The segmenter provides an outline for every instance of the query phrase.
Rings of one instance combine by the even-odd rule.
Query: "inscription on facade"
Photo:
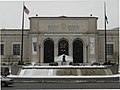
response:
[[[48,25],[48,31],[51,31],[49,32],[54,31],[59,31],[59,29],[63,29],[63,30],[67,28],[68,28],[68,31],[79,31],[79,25],[67,25],[64,23],[63,23],[59,25],[55,24],[57,25]]]
[[[48,31],[58,31],[59,29],[59,25],[48,25]]]
[[[68,31],[79,31],[79,25],[68,25]]]

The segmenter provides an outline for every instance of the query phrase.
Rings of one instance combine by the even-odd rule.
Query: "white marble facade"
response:
[[[29,18],[30,22],[30,29],[25,29],[24,32],[23,56],[23,60],[26,62],[37,62],[42,63],[55,62],[55,57],[59,57],[60,55],[65,54],[73,58],[73,62],[85,63],[98,62],[104,62],[104,30],[97,30],[97,17],[70,17],[63,16],[59,17],[31,17]],[[15,57],[14,62],[18,62],[20,59],[20,55],[13,55],[13,51],[12,48],[13,48],[12,44],[15,43],[21,43],[21,30],[19,29],[1,29],[1,44],[4,44],[4,55],[1,55],[2,61],[3,62],[8,62],[8,56],[13,56],[13,58],[11,58],[12,61]],[[115,51],[116,55],[120,52],[118,50],[119,46],[118,41],[119,40],[118,35],[118,30],[120,29],[116,28],[118,29],[108,30],[107,31],[107,43],[109,44],[113,44],[114,48],[114,53]],[[107,57],[112,59],[112,55],[108,55]],[[116,61],[114,62],[117,62],[117,58]]]
[[[36,55],[35,54],[32,54],[31,52],[31,57],[35,57],[36,56],[36,60],[39,62],[40,62],[44,63],[44,42],[47,40],[52,40],[54,44],[54,57],[59,56],[58,53],[59,51],[59,47],[58,43],[62,40],[66,40],[68,43],[68,55],[73,57],[73,44],[75,40],[79,40],[81,41],[83,45],[83,49],[81,53],[83,54],[83,63],[87,63],[93,61],[91,62],[97,61],[97,57],[96,59],[97,54],[94,52],[97,52],[96,45],[96,40],[97,24],[97,17],[67,17],[61,16],[63,17],[31,17],[30,20],[30,27],[31,39],[33,38],[37,38],[37,47],[38,47]],[[92,50],[90,50],[91,48],[92,47]],[[95,46],[91,46],[92,45],[93,45]],[[92,41],[90,41],[91,39]],[[92,42],[92,44],[90,43]]]

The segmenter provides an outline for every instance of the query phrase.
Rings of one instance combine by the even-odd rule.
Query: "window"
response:
[[[106,45],[107,51],[107,55],[113,55],[113,44],[108,44]]]
[[[4,44],[1,44],[0,47],[1,50],[0,55],[4,55]]]
[[[33,42],[33,45],[34,51],[37,51],[37,42]]]
[[[20,44],[13,44],[13,55],[20,55]]]

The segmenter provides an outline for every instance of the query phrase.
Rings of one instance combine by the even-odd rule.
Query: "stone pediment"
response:
[[[65,15],[61,16],[59,17],[61,18],[66,18],[68,16],[63,16]]]

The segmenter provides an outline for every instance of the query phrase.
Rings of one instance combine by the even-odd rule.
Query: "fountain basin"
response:
[[[34,82],[33,81],[37,82],[35,81],[42,82],[95,82],[93,81],[98,82],[106,82],[106,81],[108,82],[113,81],[118,82],[120,75],[113,75],[111,71],[111,70],[104,66],[23,66],[21,70],[19,75],[9,75],[8,77],[12,78],[16,81],[22,82],[26,81],[30,82],[30,81]]]
[[[20,76],[35,76],[33,77],[40,76],[45,76],[43,77],[48,76],[48,77],[51,76],[102,76],[109,75],[113,75],[111,71],[111,70],[104,66],[23,66],[19,75]]]

